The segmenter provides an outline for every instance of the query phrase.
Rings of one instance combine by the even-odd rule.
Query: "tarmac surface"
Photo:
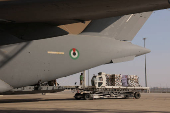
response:
[[[58,93],[43,95],[39,94],[27,95],[16,95],[4,96],[0,96],[0,113],[89,113],[87,112],[94,113],[133,113],[131,112],[140,113],[170,113],[170,94],[152,94],[142,94],[142,95],[141,99],[106,99],[86,100],[76,100],[73,98],[74,94],[70,91],[66,91]]]

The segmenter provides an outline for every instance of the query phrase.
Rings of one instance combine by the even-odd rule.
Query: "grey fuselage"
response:
[[[127,57],[134,56],[138,56],[150,52],[150,50],[134,45],[129,42],[116,40],[111,38],[94,36],[78,35],[65,35],[67,36],[62,36],[49,39],[45,39],[34,41],[26,42],[15,44],[4,46],[0,46],[0,77],[1,81],[5,82],[12,88],[16,88],[24,86],[32,85],[37,84],[39,80],[44,81],[48,81],[67,76],[88,69],[104,64],[109,63],[115,59],[121,58],[123,59]],[[74,55],[70,52],[74,48],[79,52],[77,57],[74,60]],[[0,89],[0,92],[3,92],[10,89],[8,87],[5,91]]]
[[[132,60],[136,57],[150,52],[148,49],[135,45],[127,41],[132,41],[135,36],[145,23],[154,10],[165,9],[170,7],[170,0],[104,0],[32,0],[0,0],[0,92],[4,92],[19,87],[37,84],[40,80],[43,82],[52,80],[70,75],[101,65],[111,63],[117,63]],[[75,35],[69,35],[71,34],[77,34]]]

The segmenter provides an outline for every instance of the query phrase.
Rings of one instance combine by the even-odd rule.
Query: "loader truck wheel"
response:
[[[84,94],[84,99],[87,100],[91,100],[91,95],[89,93],[85,93],[87,94]]]
[[[81,98],[81,94],[80,93],[76,93],[74,97],[75,97],[76,100],[80,100]]]
[[[136,99],[140,99],[141,95],[139,92],[135,92],[134,96]]]
[[[125,95],[124,99],[129,99],[129,95]]]

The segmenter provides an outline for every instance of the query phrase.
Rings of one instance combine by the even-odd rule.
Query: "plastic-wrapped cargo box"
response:
[[[139,83],[139,77],[136,75],[129,75],[128,78],[128,86],[131,87],[139,87],[140,86]]]
[[[113,75],[106,74],[106,86],[122,86],[122,75],[120,74],[111,74]]]
[[[128,75],[122,75],[122,86],[124,87],[128,87]]]

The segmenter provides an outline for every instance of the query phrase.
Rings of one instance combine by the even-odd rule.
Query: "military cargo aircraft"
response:
[[[170,7],[170,0],[0,0],[0,92],[5,92],[15,88],[19,88],[25,86],[37,84],[40,80],[43,82],[52,80],[70,75],[97,66],[110,63],[117,63],[132,60],[136,57],[151,52],[147,49],[133,44],[131,42],[135,36],[150,16],[154,10],[164,9]]]

